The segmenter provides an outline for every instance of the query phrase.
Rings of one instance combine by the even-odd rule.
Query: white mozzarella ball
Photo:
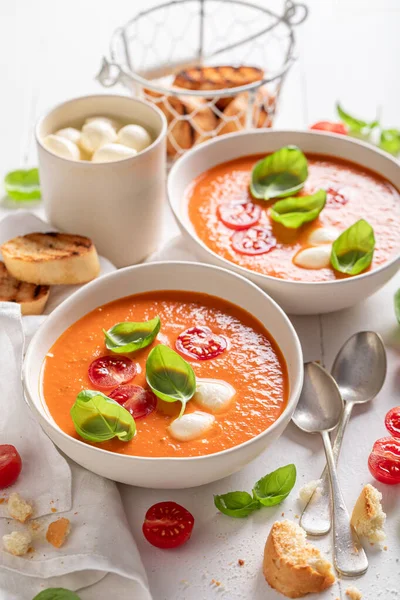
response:
[[[52,152],[57,155],[64,158],[76,161],[80,160],[80,151],[77,145],[64,137],[60,137],[57,135],[52,134],[45,137],[42,142],[45,147]]]
[[[216,413],[224,410],[230,403],[235,393],[235,389],[229,384],[222,380],[212,379],[198,379],[197,384],[196,391],[193,397],[193,399],[204,408]]]
[[[298,266],[303,268],[312,269],[321,269],[330,266],[331,245],[325,244],[323,245],[307,248],[301,251],[294,257],[293,262]]]
[[[141,125],[130,124],[123,127],[118,133],[118,139],[119,143],[123,144],[129,147],[133,148],[138,152],[142,151],[150,145],[152,141],[150,135]]]
[[[104,145],[116,142],[117,138],[117,133],[110,123],[105,121],[95,120],[93,122],[87,123],[83,126],[80,140],[80,145],[84,150],[90,154],[92,154]]]
[[[85,124],[91,123],[97,121],[107,122],[108,124],[112,126],[114,130],[118,131],[122,124],[115,119],[109,117],[101,116],[92,116],[94,117],[90,117],[85,120]]]
[[[215,416],[199,411],[194,411],[196,412],[185,414],[179,418],[174,420],[167,429],[172,437],[180,441],[189,441],[203,436],[212,426],[215,420]]]
[[[79,144],[81,133],[79,130],[72,127],[68,127],[59,130],[54,134],[58,136],[67,139],[71,141],[75,144]]]
[[[98,149],[92,156],[92,161],[97,163],[117,161],[123,159],[135,156],[137,154],[136,150],[127,147],[120,144],[112,143],[111,144],[107,144]]]
[[[316,245],[320,244],[331,243],[336,240],[339,234],[335,229],[325,228],[319,228],[312,231],[308,238],[308,242],[311,244]]]

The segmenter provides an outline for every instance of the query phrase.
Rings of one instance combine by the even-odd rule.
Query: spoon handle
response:
[[[300,524],[308,534],[317,536],[327,534],[331,527],[330,492],[330,486],[327,468],[326,466],[321,476],[321,482],[319,485],[319,495],[313,494],[304,509],[300,520]],[[333,447],[334,462],[337,464],[346,427],[349,421],[354,404],[351,402],[345,402],[344,409],[339,424],[336,430],[336,435]]]
[[[336,569],[341,575],[349,577],[359,576],[366,572],[368,565],[368,561],[366,555],[357,535],[350,523],[350,519],[341,491],[339,483],[331,441],[327,431],[321,432],[324,445],[331,488],[333,531],[334,561]]]

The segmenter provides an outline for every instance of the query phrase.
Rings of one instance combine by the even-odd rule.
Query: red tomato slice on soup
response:
[[[225,337],[213,333],[209,327],[203,326],[196,326],[186,330],[179,335],[176,342],[176,349],[181,353],[198,360],[205,360],[212,359],[224,352],[227,347],[227,341]]]
[[[387,437],[376,441],[368,460],[368,466],[371,473],[377,480],[383,483],[392,485],[400,483],[400,440],[395,438]]]
[[[218,205],[217,213],[220,219],[225,226],[231,229],[238,230],[245,230],[252,226],[257,224],[261,216],[261,207],[251,202],[242,203],[234,202],[226,202]]]
[[[393,437],[400,438],[400,406],[391,409],[387,414],[385,418],[385,425],[388,430]]]
[[[310,126],[310,130],[317,130],[336,133],[338,134],[347,135],[348,131],[347,127],[342,123],[340,122],[320,121]]]
[[[137,367],[129,358],[116,356],[106,355],[95,360],[89,365],[88,374],[90,380],[96,388],[104,388],[113,387],[131,381],[135,376],[137,372]]]
[[[15,483],[18,478],[22,468],[22,460],[14,445],[4,444],[0,446],[0,489],[5,488]]]
[[[157,403],[157,397],[149,390],[147,390],[140,386],[136,385],[121,385],[112,391],[109,395],[109,397],[117,402],[130,412],[134,419],[143,418],[155,410]]]
[[[194,518],[190,512],[180,505],[174,502],[170,501],[168,502],[161,502],[154,505],[147,511],[142,528],[143,533],[147,541],[155,547],[163,549],[177,548],[188,541],[191,535],[194,524]]]
[[[264,254],[276,247],[276,240],[270,230],[261,226],[257,226],[243,231],[238,231],[233,234],[231,240],[233,249],[240,254],[249,255],[259,255]]]

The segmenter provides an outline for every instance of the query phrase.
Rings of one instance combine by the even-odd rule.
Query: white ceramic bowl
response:
[[[331,312],[351,306],[371,295],[379,289],[398,271],[400,264],[400,253],[378,268],[364,274],[345,279],[326,282],[301,282],[280,279],[258,273],[237,265],[219,256],[210,249],[198,238],[190,221],[184,196],[186,188],[198,175],[218,164],[246,155],[268,153],[290,144],[299,146],[305,153],[316,153],[348,160],[368,168],[384,177],[400,190],[400,164],[387,154],[365,143],[340,135],[319,132],[301,131],[254,130],[254,131],[226,135],[198,146],[188,152],[176,162],[170,172],[168,180],[168,193],[170,205],[180,228],[192,249],[201,260],[230,269],[247,277],[268,292],[288,314],[313,314]]]
[[[159,488],[183,488],[196,486],[217,480],[239,470],[256,457],[281,435],[290,420],[298,400],[303,380],[303,367],[301,346],[295,331],[289,320],[277,304],[256,286],[244,278],[226,270],[196,263],[162,262],[126,268],[104,276],[80,289],[51,313],[33,338],[26,354],[23,370],[23,380],[26,399],[45,432],[65,454],[89,470],[116,481],[144,487]],[[195,291],[215,295],[241,306],[260,320],[275,339],[286,360],[289,375],[290,395],[286,409],[271,427],[251,440],[233,448],[207,456],[186,458],[147,458],[122,455],[100,449],[68,436],[57,425],[48,411],[41,392],[41,370],[46,353],[62,332],[77,320],[98,306],[127,295],[148,291],[169,289]]]

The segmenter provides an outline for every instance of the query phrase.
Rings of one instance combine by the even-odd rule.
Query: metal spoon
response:
[[[385,380],[386,372],[386,352],[382,339],[376,332],[357,332],[343,345],[335,359],[332,369],[332,375],[338,384],[339,390],[344,401],[344,410],[337,429],[333,449],[334,459],[337,464],[345,430],[349,420],[354,404],[360,404],[372,400],[380,391]],[[318,487],[320,494],[311,497],[303,512],[300,521],[301,526],[311,535],[323,535],[329,532],[331,526],[330,493],[328,474],[326,466],[321,476],[321,483]]]
[[[333,453],[329,432],[338,426],[343,410],[343,401],[336,383],[332,376],[317,363],[305,363],[305,370],[303,387],[297,407],[292,418],[293,422],[302,430],[308,433],[320,433],[322,437],[326,456],[331,489],[333,516],[333,535],[334,557],[335,566],[340,574],[351,577],[358,576],[364,573],[368,567],[367,558],[356,533],[350,524],[350,520],[340,488]]]

